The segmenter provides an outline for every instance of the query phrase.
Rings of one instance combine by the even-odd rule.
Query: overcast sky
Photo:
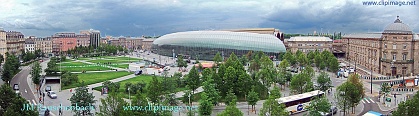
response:
[[[225,29],[248,28],[276,28],[285,33],[313,33],[313,31],[330,33],[342,31],[344,33],[375,32],[382,32],[385,26],[393,22],[397,16],[415,32],[419,33],[419,0],[412,6],[366,6],[362,4],[362,0],[0,0],[0,27],[7,31],[13,30],[22,32],[27,36],[32,35],[40,37],[49,36],[57,32],[74,32],[79,33],[79,30],[94,29],[101,31],[102,35],[121,36],[162,35],[175,32],[197,30],[210,30]]]

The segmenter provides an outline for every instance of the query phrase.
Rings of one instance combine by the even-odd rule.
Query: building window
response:
[[[384,48],[387,48],[387,44],[386,45],[385,43]]]
[[[393,60],[396,60],[396,54],[393,54]]]
[[[403,60],[406,60],[406,54],[403,54],[403,58],[402,56]]]
[[[393,39],[397,39],[397,37],[393,37]]]
[[[393,44],[393,49],[396,49],[396,44]]]
[[[403,37],[403,39],[407,39],[407,37]]]
[[[403,49],[406,49],[407,47],[406,43],[403,47]]]

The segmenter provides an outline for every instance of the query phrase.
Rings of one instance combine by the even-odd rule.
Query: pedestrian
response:
[[[61,116],[62,114],[62,110],[60,106],[59,111],[59,115]]]
[[[72,89],[70,89],[70,93],[72,93]]]
[[[42,100],[41,102],[42,98],[43,97],[39,97],[39,103],[42,103]]]

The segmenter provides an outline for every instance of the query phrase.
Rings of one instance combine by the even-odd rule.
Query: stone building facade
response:
[[[298,36],[296,37],[291,37],[287,42],[288,49],[286,50],[290,50],[293,53],[297,52],[297,50],[298,50],[304,53],[308,53],[308,52],[317,50],[321,52],[324,51],[331,51],[332,49],[332,45],[333,41],[330,38],[326,37],[305,36]]]
[[[6,40],[7,52],[11,53],[12,54],[19,55],[22,53],[20,52],[24,50],[25,39],[24,36],[21,32],[13,31],[7,31],[6,34]]]
[[[392,76],[407,76],[419,74],[419,39],[417,34],[414,34],[409,26],[405,24],[398,18],[392,23],[386,26],[382,33],[368,33],[354,34],[344,35],[342,41],[344,44],[346,54],[346,58],[349,62],[354,63],[363,68],[372,70],[372,71],[383,75]]]

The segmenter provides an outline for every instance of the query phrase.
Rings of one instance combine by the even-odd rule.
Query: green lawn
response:
[[[142,60],[138,58],[126,57],[117,57],[114,59],[119,60],[137,60],[135,61]]]
[[[83,80],[86,85],[88,85],[93,84],[105,81],[110,80],[121,77],[131,74],[133,74],[132,73],[124,71],[119,71],[121,72],[106,72],[94,73],[90,73],[76,74],[78,75],[79,83],[74,83],[70,85],[66,86],[63,86],[63,89],[67,89],[82,86],[80,85]]]
[[[79,66],[90,65],[85,63],[79,62],[62,62],[64,63],[59,63],[56,65],[61,66],[59,65],[64,66]]]
[[[125,69],[129,67],[129,64],[117,64],[115,65],[109,65],[109,66],[121,68]]]
[[[122,60],[108,59],[99,59],[95,60],[90,60],[87,62],[98,63],[109,63],[107,62],[114,63],[125,63],[136,62],[140,60],[129,60],[131,61],[127,60]]]
[[[153,76],[151,75],[141,75],[133,78],[118,82],[119,84],[120,82],[120,87],[118,91],[124,98],[128,98],[128,94],[124,93],[125,89],[125,83],[129,82],[134,83],[143,82],[147,83],[146,87],[147,86],[149,85],[147,84],[151,81]],[[176,88],[175,92],[176,91],[177,92],[186,90],[186,88]],[[100,91],[102,87],[95,87],[97,88],[93,88],[96,90]],[[158,77],[158,78],[160,82],[164,79],[162,77]],[[131,98],[135,96],[133,95],[131,95]]]
[[[86,67],[74,66],[76,67],[66,67],[62,66],[61,69],[62,70],[73,72],[77,72],[88,71],[98,71],[109,70],[113,70],[110,68],[100,66],[96,66],[86,65]]]

